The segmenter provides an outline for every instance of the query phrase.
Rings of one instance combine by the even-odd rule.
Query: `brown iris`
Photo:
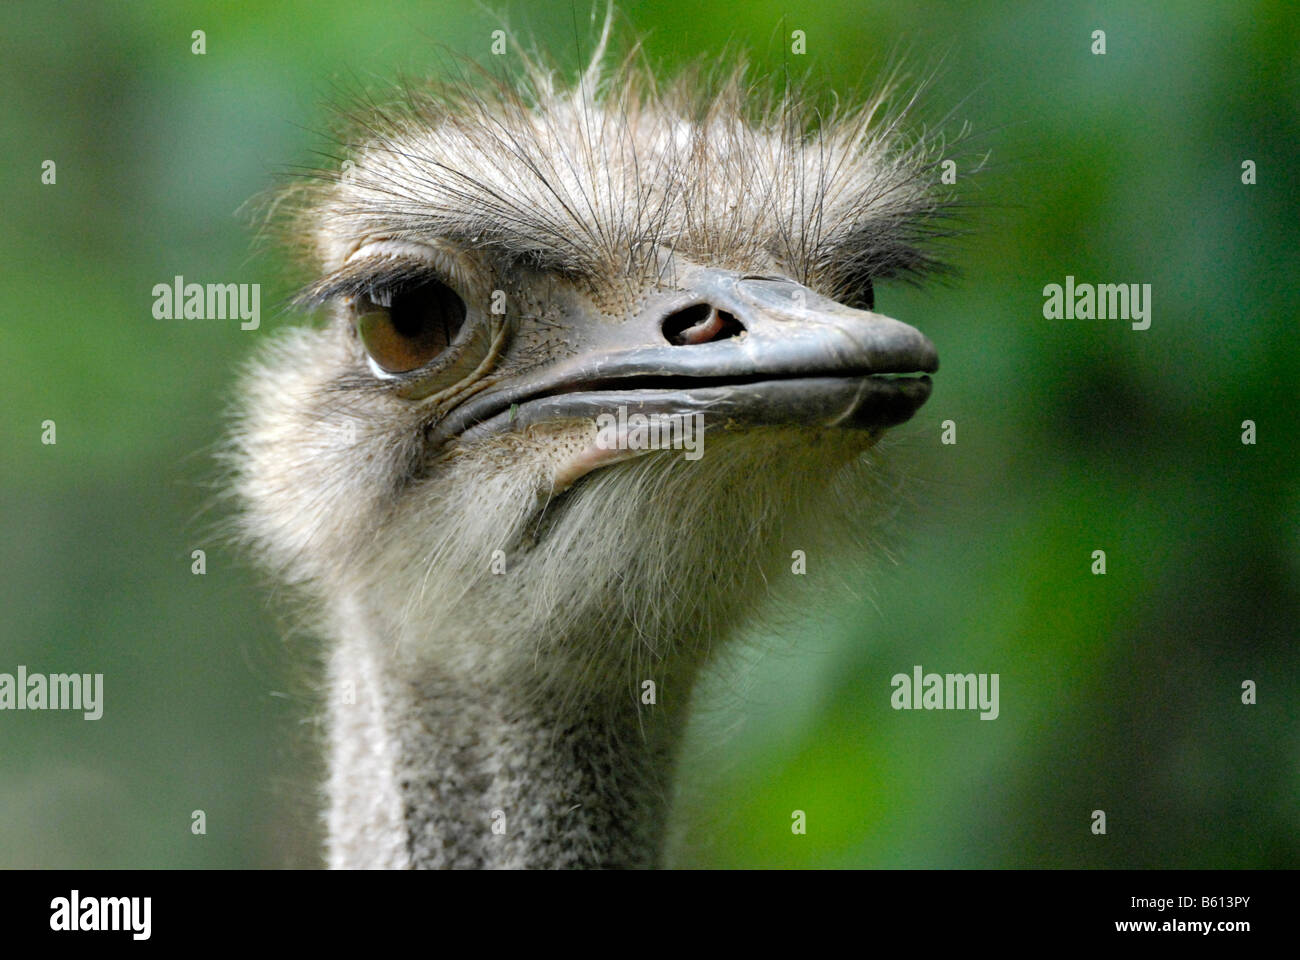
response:
[[[402,373],[414,370],[433,360],[450,346],[465,321],[467,305],[451,288],[434,279],[389,291],[372,291],[370,295],[358,297],[356,303],[357,331],[368,354],[381,369],[389,373]]]

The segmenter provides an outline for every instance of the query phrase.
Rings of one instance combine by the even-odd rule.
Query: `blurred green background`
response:
[[[944,360],[933,399],[899,435],[894,458],[909,476],[901,558],[836,608],[785,611],[792,627],[710,682],[686,755],[673,862],[690,867],[1300,867],[1300,654],[1300,496],[1296,458],[1300,233],[1300,16],[1294,2],[1065,3],[661,1],[622,3],[623,32],[644,33],[651,58],[667,66],[738,43],[761,65],[780,66],[794,28],[807,32],[806,68],[833,87],[854,88],[897,49],[922,70],[943,59],[927,115],[969,119],[993,167],[962,190],[980,205],[953,256],[964,274],[955,284],[878,289],[877,307],[928,332]],[[360,82],[440,69],[439,45],[484,60],[496,19],[463,3],[6,3],[0,10],[4,184],[0,422],[0,670],[104,672],[106,711],[97,723],[60,713],[0,713],[0,867],[224,867],[317,865],[309,637],[284,638],[273,589],[211,538],[215,444],[237,365],[284,321],[272,305],[288,289],[277,257],[255,255],[237,209],[289,165],[313,161],[330,98]],[[191,280],[263,283],[263,329],[241,333],[236,322],[154,320],[151,287],[180,274]],[[890,677],[912,668],[1000,673],[1001,716],[890,710]],[[1070,274],[1082,281],[1151,283],[1154,322],[1142,333],[1122,321],[1042,319],[1042,287]],[[589,7],[567,3],[506,5],[511,26],[573,64]],[[1107,550],[1108,575],[1090,575],[1091,551]],[[958,444],[939,445],[940,422],[957,421]],[[192,576],[190,552],[207,549],[207,575]],[[1107,836],[1089,832],[1093,809],[1107,811]],[[1258,705],[1240,704],[1244,679],[1258,682]],[[190,54],[192,30],[206,30],[207,55]],[[1092,30],[1106,30],[1107,55],[1090,54]],[[807,811],[807,835],[790,833],[793,809]],[[1258,445],[1240,443],[1244,419],[1258,423]],[[206,811],[207,835],[191,835],[190,814]],[[57,421],[57,445],[39,442],[45,419]],[[1258,164],[1258,184],[1240,182],[1245,159]],[[39,181],[46,159],[57,162],[57,184]]]

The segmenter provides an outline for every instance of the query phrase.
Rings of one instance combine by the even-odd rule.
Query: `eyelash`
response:
[[[343,298],[353,299],[364,295],[379,305],[389,306],[394,291],[402,286],[435,280],[443,282],[443,278],[427,264],[408,261],[387,261],[385,266],[374,266],[362,269],[359,264],[353,273],[346,268],[307,289],[294,300],[299,306],[314,307]]]
[[[367,242],[358,247],[338,270],[305,289],[295,299],[295,305],[308,308],[321,306],[333,300],[366,296],[378,304],[382,298],[389,300],[399,287],[435,281],[445,284],[467,301],[474,288],[470,282],[471,276],[457,255],[438,246],[409,241],[379,240]]]

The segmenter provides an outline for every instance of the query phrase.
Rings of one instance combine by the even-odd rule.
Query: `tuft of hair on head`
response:
[[[829,297],[851,302],[866,280],[914,279],[946,268],[934,242],[956,235],[962,202],[938,177],[938,165],[966,135],[946,136],[941,125],[906,133],[927,82],[912,82],[895,66],[869,97],[832,98],[803,80],[758,74],[740,57],[727,69],[700,59],[668,75],[652,67],[638,42],[620,55],[612,51],[612,13],[607,15],[593,56],[575,78],[566,80],[551,59],[517,48],[513,73],[454,58],[442,78],[402,81],[386,92],[365,92],[336,110],[330,165],[300,172],[264,204],[271,232],[304,255],[318,275],[337,269],[363,237],[382,235],[396,241],[434,237],[464,250],[479,250],[573,279],[639,283],[665,267],[663,250],[722,267],[744,267],[763,260]]]

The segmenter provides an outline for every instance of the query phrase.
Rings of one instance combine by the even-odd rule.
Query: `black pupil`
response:
[[[428,281],[400,289],[392,293],[389,314],[394,332],[404,338],[418,342],[425,348],[445,348],[451,344],[464,321],[466,313],[465,304],[450,288],[436,281]]]

